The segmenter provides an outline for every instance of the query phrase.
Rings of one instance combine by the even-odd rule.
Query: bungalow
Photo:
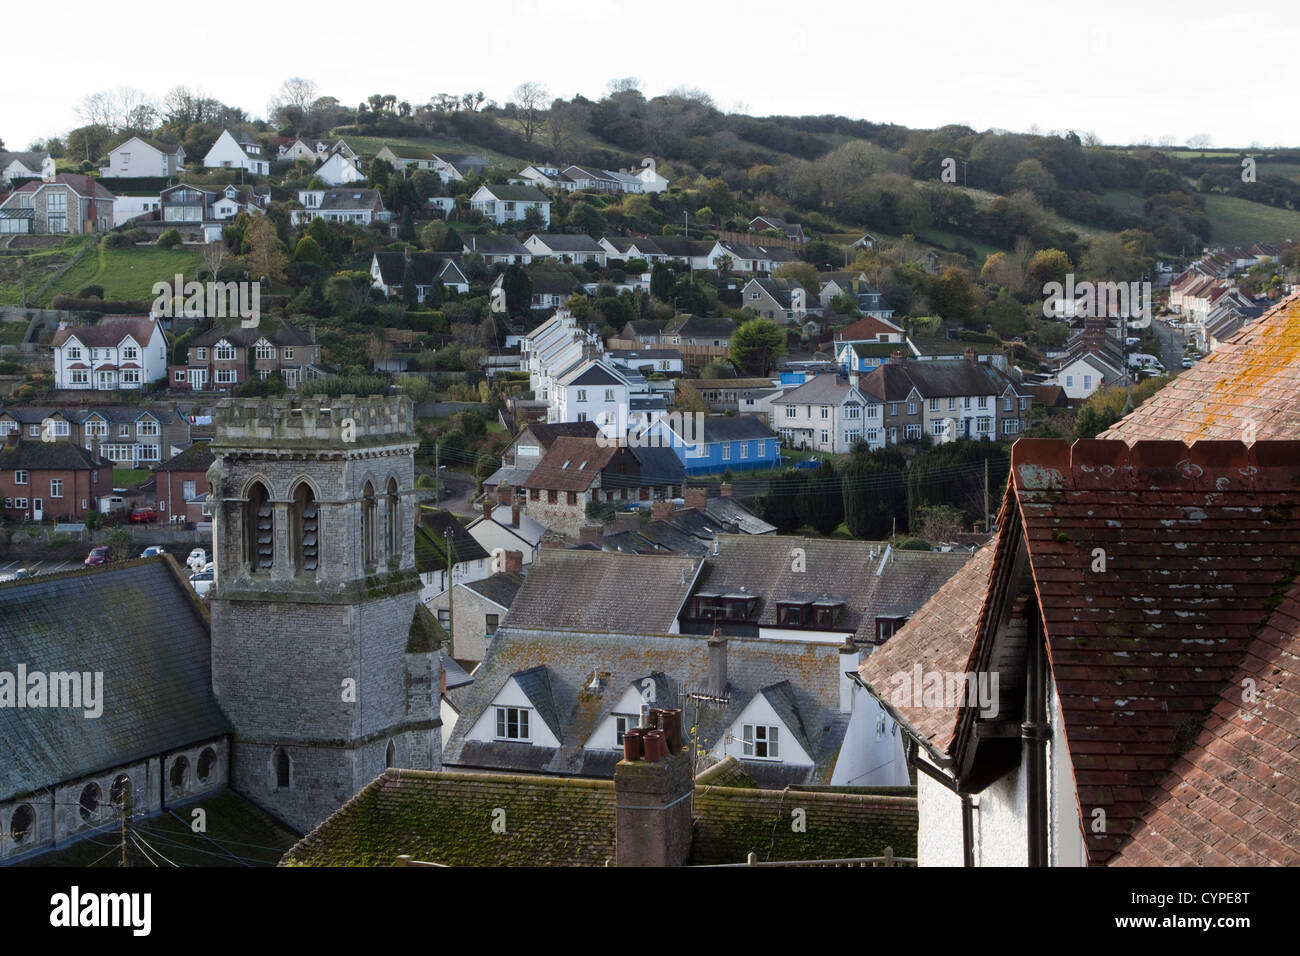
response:
[[[1130,378],[1126,371],[1113,365],[1104,356],[1091,352],[1085,352],[1061,365],[1056,374],[1052,383],[1062,387],[1067,398],[1074,400],[1085,399],[1101,388],[1113,385],[1130,383]]]
[[[270,160],[263,154],[262,146],[245,133],[235,134],[225,128],[221,134],[205,156],[203,166],[210,168],[242,168],[255,175],[269,175]]]
[[[379,190],[362,188],[341,188],[325,190],[301,190],[297,195],[304,208],[291,210],[291,225],[297,226],[309,223],[318,218],[331,222],[341,222],[368,225],[378,222],[386,223],[392,218],[384,206]]]
[[[406,266],[409,262],[412,269],[418,302],[424,302],[428,297],[435,283],[441,281],[444,287],[462,293],[469,292],[469,282],[455,257],[449,254],[424,252],[411,253],[407,252],[375,252],[372,257],[371,269],[372,285],[389,297],[400,294],[404,283]]]
[[[754,232],[777,231],[787,238],[799,243],[804,243],[806,239],[801,224],[788,223],[780,217],[766,215],[755,217],[749,221],[749,229]]]
[[[480,212],[488,220],[498,225],[503,225],[508,222],[524,220],[529,210],[535,210],[545,226],[549,228],[551,201],[537,188],[531,186],[484,184],[470,198],[470,209]]]
[[[385,144],[375,155],[375,160],[382,160],[388,163],[397,171],[426,169],[432,171],[440,161],[432,151],[418,147],[392,146]]]
[[[565,263],[582,264],[590,262],[602,267],[606,265],[607,253],[603,247],[589,236],[580,234],[535,233],[524,240],[524,245],[533,258],[552,258]]]
[[[651,426],[647,434],[668,445],[680,460],[687,475],[719,474],[728,471],[742,471],[776,468],[780,461],[778,435],[757,417],[743,415],[668,417]]]
[[[793,252],[786,248],[717,241],[713,243],[705,257],[703,267],[720,272],[759,272],[768,273],[788,262],[796,261],[798,257]]]
[[[141,389],[143,385],[167,378],[167,346],[166,339],[157,321],[149,317],[104,316],[95,325],[61,326],[52,339],[55,385],[59,389],[91,390]]]
[[[48,152],[40,151],[17,152],[0,150],[0,183],[8,188],[14,179],[33,179],[52,180],[56,174],[56,163]]]
[[[10,194],[0,205],[0,233],[41,234],[76,234],[108,231],[113,227],[115,196],[95,180],[84,174],[56,174],[50,181],[29,181]]]
[[[107,166],[100,169],[99,174],[103,177],[125,178],[142,177],[175,177],[184,168],[185,150],[178,144],[164,144],[155,140],[133,136],[109,151]]]
[[[462,253],[466,255],[480,255],[487,266],[516,264],[527,265],[532,262],[533,257],[528,248],[516,238],[510,235],[487,236],[479,235],[469,235],[463,241]]]
[[[582,294],[583,290],[574,277],[566,272],[538,270],[529,273],[532,289],[529,307],[533,309],[550,309],[564,307],[574,293]],[[493,281],[492,289],[503,288],[504,272]]]

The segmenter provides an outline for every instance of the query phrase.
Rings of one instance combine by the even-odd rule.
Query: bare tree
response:
[[[213,280],[218,279],[222,268],[230,256],[224,241],[218,240],[206,244],[201,248],[200,253],[201,264],[210,274]]]
[[[86,95],[75,109],[78,116],[91,126],[101,126],[111,130],[115,128],[115,107],[112,96],[108,91],[100,91]]]
[[[549,94],[541,83],[531,81],[518,85],[513,92],[514,102],[513,118],[519,127],[526,142],[531,143],[538,129],[544,121]]]
[[[569,150],[577,124],[575,112],[571,105],[562,99],[556,99],[552,104],[545,123],[547,144],[555,161],[559,161]]]
[[[628,92],[639,92],[640,86],[640,81],[635,77],[625,77],[610,79],[606,84],[607,94],[611,96],[619,93]]]
[[[484,104],[485,96],[481,90],[477,92],[469,92],[462,95],[460,99],[461,106],[468,111],[474,112],[481,108]]]

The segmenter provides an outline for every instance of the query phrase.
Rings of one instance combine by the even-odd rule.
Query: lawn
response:
[[[153,299],[153,284],[160,281],[170,282],[177,273],[193,276],[198,266],[198,252],[182,248],[162,249],[152,246],[141,246],[123,249],[106,249],[101,246],[87,255],[54,283],[44,298],[46,305],[55,294],[64,293],[72,295],[89,285],[103,286],[105,299],[124,300]]]
[[[115,487],[124,487],[134,485],[147,480],[153,473],[147,468],[128,469],[124,468],[113,468],[113,482]]]
[[[1277,208],[1221,194],[1204,195],[1206,211],[1212,222],[1212,243],[1218,245],[1244,245],[1256,242],[1276,242],[1300,237],[1300,211]]]
[[[436,153],[448,153],[453,155],[482,154],[497,162],[507,161],[513,163],[522,163],[523,161],[492,150],[485,149],[464,141],[442,137],[393,137],[354,135],[349,134],[342,137],[357,153],[372,157],[385,145],[426,148]]]
[[[21,305],[24,288],[28,297],[28,304],[32,306],[31,296],[50,275],[68,262],[80,244],[80,240],[74,240],[58,248],[33,250],[21,256],[0,256],[0,305]]]

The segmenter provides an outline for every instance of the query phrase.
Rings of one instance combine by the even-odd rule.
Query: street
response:
[[[1159,343],[1159,356],[1162,364],[1171,375],[1177,375],[1182,371],[1183,347],[1187,340],[1186,336],[1181,330],[1171,329],[1163,319],[1152,319],[1153,331]]]

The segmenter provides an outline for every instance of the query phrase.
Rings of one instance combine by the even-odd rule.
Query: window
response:
[[[722,461],[729,461],[731,457],[731,447],[729,443],[723,443],[721,447],[722,453]]]
[[[123,348],[122,359],[132,361],[138,360],[139,356],[138,350],[134,347],[128,347]]]
[[[936,436],[941,436],[945,434],[946,430],[946,420],[942,419],[938,419],[931,422],[931,435]]]
[[[75,346],[67,347],[67,352],[66,357],[70,360],[77,360],[81,359],[81,349]]]
[[[786,405],[785,408],[786,417],[791,418],[795,417],[796,413],[796,409],[794,405]]]
[[[988,396],[979,396],[978,403],[978,407],[981,409],[988,409]]]
[[[197,776],[200,781],[207,781],[211,775],[212,770],[216,763],[216,755],[214,749],[210,748],[204,748],[200,755],[196,767]]]
[[[962,402],[963,400],[963,409],[967,409],[967,410],[971,408],[971,396],[964,396]]]
[[[740,458],[745,459],[749,457],[749,443],[745,441],[740,443]]]
[[[1072,388],[1074,383],[1074,377],[1071,375],[1067,375],[1065,383],[1066,388]]]
[[[525,708],[507,707],[497,707],[496,712],[496,739],[530,741],[529,726],[529,710]]]
[[[897,416],[898,412],[898,403],[891,403],[889,407],[890,409],[889,414],[892,416]]]
[[[1018,419],[1007,419],[1003,421],[1003,430],[1004,434],[1015,434],[1019,433],[1020,423]]]
[[[283,748],[279,748],[276,752],[274,762],[276,781],[276,789],[289,789],[291,785],[291,764],[289,756]]]
[[[14,474],[14,478],[15,484],[21,485],[28,484],[29,478],[29,473],[24,470],[17,470]]]
[[[553,504],[558,503],[558,490],[548,490],[547,493],[548,497],[547,499],[548,503]]]
[[[495,614],[487,614],[485,617],[485,636],[490,639],[495,635],[499,622],[499,615]]]
[[[1092,376],[1089,374],[1083,376],[1083,386],[1086,391],[1091,389]]]
[[[85,434],[89,437],[105,437],[107,433],[107,426],[105,422],[101,421],[88,421],[85,425]]]
[[[63,498],[63,487],[64,483],[62,479],[52,479],[50,483],[50,494],[52,498]]]
[[[258,359],[274,359],[276,352],[274,346],[260,342],[255,349],[255,357]]]
[[[939,400],[936,398],[930,398],[929,401],[929,411],[934,412],[938,411],[939,407]]]
[[[236,351],[234,347],[227,344],[219,344],[216,348],[214,354],[214,358],[219,361],[229,361],[236,359]]]
[[[957,406],[955,397],[949,397],[948,402],[948,410],[955,410]]]
[[[747,757],[775,760],[779,759],[779,728],[771,725],[751,725],[745,724],[743,728],[743,754]]]
[[[289,348],[284,348],[283,351],[282,358],[286,360],[292,360],[294,356],[294,350]]]
[[[377,504],[374,488],[368,480],[363,487],[361,534],[364,567],[368,570],[372,570],[377,566],[376,525],[375,521]]]
[[[916,415],[918,408],[916,401],[908,401],[908,415]]]
[[[865,440],[870,444],[875,444],[880,441],[880,430],[875,428],[866,429]]]
[[[606,389],[604,394],[604,398],[606,402],[611,402],[615,400],[614,389]]]
[[[41,426],[38,424],[30,424],[28,431],[29,437],[34,438],[40,437]]]
[[[16,498],[14,501],[14,507],[20,510],[25,510],[28,506],[28,499],[24,498]]]
[[[124,424],[119,427],[118,438],[130,438],[130,424]]]
[[[21,843],[30,838],[35,827],[36,816],[31,804],[22,804],[14,812],[11,822],[9,835],[15,843]]]
[[[188,784],[189,770],[189,761],[185,756],[179,756],[172,764],[169,775],[170,784],[173,792],[182,792]]]
[[[319,562],[319,509],[310,486],[305,482],[301,482],[294,491],[290,519],[290,549],[295,573],[306,571],[316,572]],[[188,501],[195,493],[195,482],[183,482],[183,493]]]
[[[400,499],[396,478],[390,478],[386,488],[385,497],[385,536],[387,551],[387,555],[390,560],[400,560],[402,555],[402,549],[400,511]]]
[[[94,817],[101,803],[102,793],[98,784],[92,782],[84,787],[79,798],[79,812],[82,820],[88,822]]]
[[[860,416],[861,406],[850,402],[845,408],[845,419],[858,419]]]
[[[160,432],[160,425],[156,422],[142,421],[137,424],[137,434],[142,437],[147,436],[157,436]]]
[[[905,439],[910,440],[920,440],[922,431],[921,426],[922,425],[914,423],[905,425]]]
[[[578,503],[577,496],[577,492],[573,491],[566,492],[566,503],[570,506],[576,506]]]
[[[987,416],[982,416],[977,419],[977,429],[979,434],[988,435],[991,430],[991,418]]]
[[[18,423],[13,421],[0,421],[0,436],[5,436],[12,432],[16,432],[20,429]]]
[[[829,406],[823,405],[820,408],[820,418],[825,419],[829,419]]]
[[[820,431],[820,442],[825,445],[829,443],[829,431],[824,429]]]
[[[219,384],[232,384],[236,382],[237,374],[236,369],[218,369],[215,373],[215,382]]]
[[[583,389],[578,389],[577,392],[576,402],[587,402],[587,390]]]
[[[273,509],[267,489],[261,482],[255,482],[249,493],[245,514],[246,539],[245,548],[245,561],[249,571],[269,570],[273,566],[274,546],[274,522]]]
[[[189,501],[196,497],[196,481],[192,480],[182,482],[183,488],[182,494],[185,501]]]
[[[196,348],[197,356],[198,361],[206,361],[207,357],[207,348],[203,347]]]
[[[89,383],[89,372],[86,370],[74,370],[70,372],[70,383],[74,385],[83,385]]]
[[[123,805],[126,799],[131,792],[132,784],[130,777],[125,774],[120,774],[115,779],[110,788],[110,803],[115,807],[119,807]]]
[[[627,715],[618,715],[614,715],[615,735],[615,747],[622,747],[624,742],[624,737],[629,730],[635,727],[640,718]]]

